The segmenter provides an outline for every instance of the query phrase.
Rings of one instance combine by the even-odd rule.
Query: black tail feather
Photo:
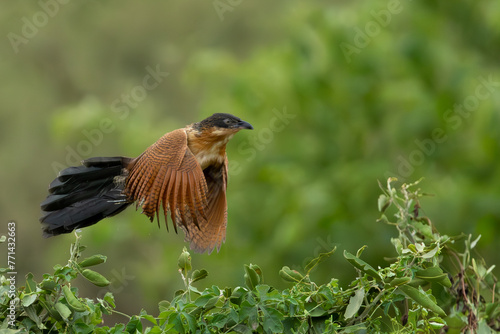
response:
[[[65,168],[49,186],[49,195],[41,204],[43,213],[40,219],[43,226],[43,236],[48,237],[70,232],[76,229],[92,225],[106,217],[112,216],[122,211],[130,204],[123,192],[124,183],[123,179],[126,175],[126,168],[131,159],[123,157],[102,157],[85,160],[82,166]]]
[[[110,182],[105,178],[93,180],[85,180],[82,182],[74,182],[76,181],[80,181],[75,178],[70,182],[63,182],[56,178],[49,186],[49,194],[56,195],[63,195],[68,194],[72,192],[79,191],[83,191],[90,190],[98,188],[103,185],[104,185]]]

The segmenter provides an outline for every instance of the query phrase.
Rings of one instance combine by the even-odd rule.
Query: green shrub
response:
[[[80,244],[80,236],[76,233],[76,241],[71,245],[69,262],[64,266],[56,265],[53,274],[45,274],[40,282],[36,282],[32,274],[27,274],[25,286],[13,291],[9,279],[9,268],[2,269],[0,293],[1,329],[3,333],[251,333],[343,333],[366,332],[426,333],[439,332],[458,333],[463,332],[492,333],[500,329],[500,296],[496,278],[492,272],[493,266],[489,267],[471,252],[479,239],[464,235],[453,237],[439,234],[429,218],[421,215],[420,199],[424,194],[413,184],[403,184],[399,191],[392,186],[394,179],[389,179],[378,200],[381,217],[378,221],[392,225],[398,230],[398,236],[391,239],[397,253],[385,268],[375,268],[360,258],[366,247],[361,247],[355,255],[343,251],[343,256],[355,269],[357,276],[347,287],[340,287],[335,277],[323,285],[312,282],[311,271],[325,259],[335,253],[335,249],[321,254],[307,263],[302,271],[293,270],[285,265],[278,273],[291,287],[281,291],[265,284],[263,272],[257,264],[244,265],[245,286],[222,288],[213,286],[200,290],[192,285],[208,276],[206,269],[192,269],[190,254],[184,249],[178,260],[179,273],[185,285],[184,289],[176,292],[171,301],[160,301],[158,315],[152,315],[142,310],[139,315],[128,316],[129,322],[111,327],[103,325],[103,315],[118,313],[113,296],[109,291],[101,300],[81,297],[72,282],[79,274],[97,286],[106,286],[110,281],[90,268],[106,261],[102,254],[80,259],[85,247]]]

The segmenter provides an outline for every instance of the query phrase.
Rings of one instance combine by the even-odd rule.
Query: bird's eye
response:
[[[233,120],[228,118],[226,119],[224,119],[224,123],[227,125],[229,125],[233,123]]]

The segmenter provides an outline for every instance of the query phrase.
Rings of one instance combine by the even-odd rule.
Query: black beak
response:
[[[238,128],[244,129],[248,129],[253,130],[253,126],[249,123],[245,121],[240,120],[237,124],[238,124]]]

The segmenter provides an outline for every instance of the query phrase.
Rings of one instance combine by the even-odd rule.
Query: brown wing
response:
[[[187,145],[187,136],[184,129],[179,129],[166,134],[131,163],[125,191],[130,201],[136,201],[136,208],[141,206],[143,211],[152,222],[156,214],[159,223],[160,205],[162,207],[166,223],[169,211],[176,232],[178,226],[185,231],[187,240],[191,242],[191,248],[200,252],[213,250],[216,245],[220,246],[220,228],[214,229],[213,223],[220,224],[214,219],[220,216],[212,211],[212,203],[220,205],[221,200],[213,201],[210,194],[215,193],[219,196],[219,192],[211,192],[203,171]],[[225,201],[225,186],[224,188],[224,203]],[[211,235],[217,231],[217,235]]]
[[[193,229],[187,233],[187,234],[192,241],[191,247],[193,248],[193,241],[196,245],[201,243],[195,241],[203,238],[206,243],[206,247],[212,250],[216,247],[218,251],[225,240],[227,220],[227,204],[226,199],[227,177],[227,156],[224,163],[220,166],[209,166],[203,171],[208,189],[207,194],[208,207],[207,208],[207,216],[208,220],[206,225],[201,225],[199,230]]]

